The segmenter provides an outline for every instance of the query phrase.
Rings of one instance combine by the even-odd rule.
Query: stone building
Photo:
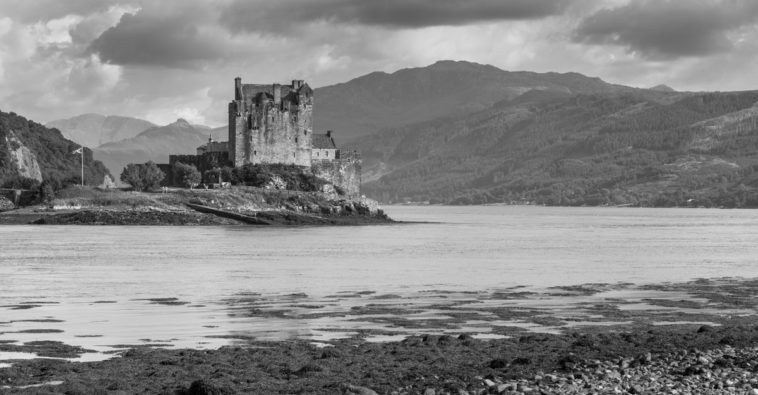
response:
[[[228,146],[228,142],[218,142],[213,140],[211,135],[209,139],[208,143],[197,148],[197,155],[202,155],[206,153],[217,152],[229,152]]]
[[[312,141],[311,160],[332,159],[336,159],[338,150],[332,136],[332,132],[331,130],[324,134],[314,134]]]
[[[243,84],[241,78],[235,78],[234,101],[229,103],[229,156],[235,167],[250,163],[274,163],[291,164],[309,167],[311,160],[313,121],[312,117],[313,103],[313,90],[301,80],[293,80],[291,85],[273,84],[269,85],[251,84]]]
[[[228,142],[217,142],[210,139],[208,143],[197,148],[197,155],[170,155],[170,164],[160,166],[167,174],[167,184],[176,185],[171,171],[176,162],[195,165],[201,172],[224,166],[240,167],[246,164],[286,164],[300,166],[333,184],[348,195],[355,196],[360,194],[361,162],[359,154],[353,151],[343,151],[336,145],[332,131],[321,134],[313,134],[313,111],[314,99],[313,90],[301,80],[293,80],[290,85],[273,84],[269,85],[243,84],[241,78],[237,77],[234,83],[234,100],[228,104]]]

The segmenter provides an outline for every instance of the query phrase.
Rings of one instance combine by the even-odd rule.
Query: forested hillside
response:
[[[722,206],[731,207],[758,207],[758,92],[714,93],[691,94],[647,90],[634,92],[571,95],[558,92],[534,91],[463,118],[444,118],[380,132],[361,140],[359,147],[363,152],[365,175],[364,193],[387,202],[420,201],[460,204],[493,203],[528,203],[562,205]]]
[[[32,175],[38,181],[44,180],[53,182],[57,185],[68,183],[80,183],[81,157],[77,154],[71,154],[81,146],[73,141],[65,139],[57,129],[50,129],[40,124],[25,118],[12,112],[8,113],[0,111],[0,185],[15,182],[21,175],[24,166],[40,171],[24,175],[25,179]],[[104,165],[98,161],[93,160],[92,153],[89,149],[85,149],[84,175],[86,184],[97,185],[103,182],[104,176],[108,173]]]

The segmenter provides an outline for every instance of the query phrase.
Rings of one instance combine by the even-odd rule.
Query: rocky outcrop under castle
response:
[[[86,188],[72,188],[64,191],[51,203],[0,213],[0,224],[59,224],[126,225],[345,225],[378,224],[394,222],[386,215],[375,201],[365,198],[346,198],[314,192],[286,191],[247,187],[234,187],[226,189],[211,190],[197,189],[193,190],[177,189],[162,193],[144,193]]]

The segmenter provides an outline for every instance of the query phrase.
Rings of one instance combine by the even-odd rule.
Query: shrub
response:
[[[247,164],[240,167],[233,169],[231,179],[233,183],[244,184],[249,186],[262,187],[269,183],[276,175],[285,182],[287,190],[308,191],[319,191],[326,181],[317,177],[302,167],[294,165],[274,164]]]
[[[215,168],[204,172],[203,177],[204,182],[211,184],[212,183],[219,183],[219,175],[222,182],[231,182],[236,185],[239,184],[239,180],[236,180],[233,175],[233,169],[230,167],[225,167],[221,168]]]
[[[25,177],[18,175],[14,175],[6,178],[2,180],[2,184],[0,184],[0,187],[4,188],[15,189],[22,189],[35,190],[39,188],[40,182],[35,179]]]
[[[49,181],[45,180],[40,185],[38,189],[38,199],[40,202],[48,205],[52,204],[55,198],[55,189],[54,182]]]
[[[157,188],[165,177],[165,175],[154,162],[150,161],[144,164],[129,164],[125,167],[120,176],[120,180],[131,185],[134,190],[138,191],[149,190]]]
[[[180,181],[185,186],[190,188],[200,183],[201,179],[201,174],[194,165],[190,165],[180,162],[176,162],[173,167],[175,179]]]

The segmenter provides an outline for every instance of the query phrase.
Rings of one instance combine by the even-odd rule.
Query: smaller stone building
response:
[[[206,153],[219,152],[229,152],[228,146],[228,142],[218,142],[213,140],[210,136],[208,143],[197,148],[197,155],[202,155]]]
[[[332,137],[332,132],[331,130],[324,134],[314,134],[312,141],[311,160],[333,159],[336,159],[338,150],[333,138]]]

